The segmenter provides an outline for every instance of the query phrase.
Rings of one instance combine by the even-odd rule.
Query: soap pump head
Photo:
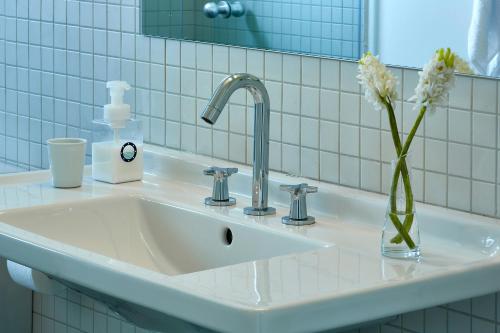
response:
[[[123,81],[110,81],[106,83],[109,90],[111,100],[110,104],[106,104],[104,107],[104,119],[110,124],[112,128],[124,128],[127,120],[131,118],[131,110],[130,105],[124,104],[123,99],[125,91],[131,88],[127,82]]]

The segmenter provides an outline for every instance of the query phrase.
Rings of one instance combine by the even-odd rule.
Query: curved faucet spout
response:
[[[222,111],[232,95],[238,89],[243,88],[249,91],[254,99],[254,136],[253,159],[252,203],[252,207],[248,207],[244,209],[245,214],[258,216],[274,214],[276,209],[268,206],[268,190],[269,156],[270,102],[268,93],[263,83],[255,76],[248,74],[241,73],[231,75],[225,78],[220,84],[213,95],[201,116],[204,121],[210,124],[215,124]]]

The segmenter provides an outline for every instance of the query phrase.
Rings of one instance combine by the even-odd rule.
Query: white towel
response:
[[[500,1],[496,0],[474,0],[472,17],[468,35],[468,51],[470,62],[475,71],[479,74],[491,76],[500,76]]]

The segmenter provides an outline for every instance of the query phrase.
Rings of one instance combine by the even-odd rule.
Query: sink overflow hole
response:
[[[231,245],[233,240],[233,236],[232,232],[229,228],[225,228],[224,233],[224,241],[226,245]]]

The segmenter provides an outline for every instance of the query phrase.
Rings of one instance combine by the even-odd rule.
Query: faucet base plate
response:
[[[272,207],[261,208],[245,207],[244,210],[244,214],[248,215],[257,216],[261,216],[272,215],[276,213],[276,209]]]
[[[222,200],[220,201],[212,199],[212,197],[206,197],[204,201],[205,205],[214,206],[232,206],[236,204],[236,199],[231,197],[230,196],[228,200]]]
[[[301,220],[292,219],[288,216],[284,216],[286,217],[282,217],[282,222],[283,224],[297,226],[310,225],[315,223],[315,218],[311,216],[309,216],[305,219]]]

